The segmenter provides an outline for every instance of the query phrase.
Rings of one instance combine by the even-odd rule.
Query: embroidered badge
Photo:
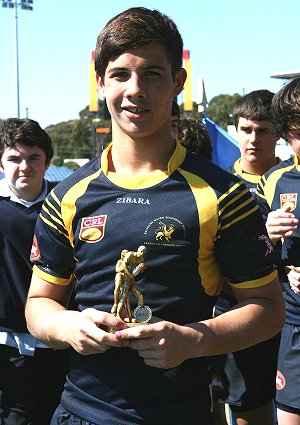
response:
[[[292,211],[296,208],[297,202],[297,193],[291,193],[289,194],[280,194],[280,204],[281,208],[288,206],[292,209],[289,210]]]
[[[97,216],[91,217],[86,217],[82,219],[81,227],[79,237],[79,239],[85,242],[92,243],[99,242],[104,236],[106,220],[107,220],[107,215],[101,215]]]
[[[220,392],[224,390],[225,388],[223,381],[220,375],[212,375],[211,380],[211,386],[213,390],[213,391]]]
[[[173,224],[170,224],[168,227],[164,222],[160,221],[159,224],[159,228],[155,230],[156,236],[156,240],[161,240],[159,241],[165,240],[169,242],[171,241],[172,237],[172,233],[173,233],[175,229]]]
[[[284,375],[278,370],[277,369],[276,382],[276,389],[278,390],[282,390],[286,385],[286,381]]]
[[[36,235],[34,235],[31,251],[30,256],[30,261],[32,262],[36,262],[34,261],[40,260],[41,256],[39,247],[38,246]]]
[[[186,246],[185,242],[187,238],[185,225],[178,219],[172,216],[161,216],[152,220],[145,228],[144,235],[149,237],[147,241],[144,241],[144,245],[151,245],[168,246],[179,247]]]
[[[269,238],[269,237],[263,234],[258,237],[258,240],[260,240],[264,241],[266,245],[266,249],[265,256],[266,256],[272,253],[274,249],[272,243]]]

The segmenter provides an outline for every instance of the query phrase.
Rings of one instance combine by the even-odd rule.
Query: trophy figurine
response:
[[[111,311],[115,316],[120,318],[120,313],[124,307],[127,311],[129,321],[128,326],[133,326],[149,322],[152,316],[152,312],[150,308],[144,305],[144,299],[142,294],[135,281],[135,277],[137,276],[145,270],[144,255],[146,251],[145,246],[141,246],[135,251],[129,251],[125,249],[121,251],[121,258],[117,261],[116,266],[114,297],[114,304]],[[132,294],[138,299],[138,304],[132,315],[130,299],[130,294]]]

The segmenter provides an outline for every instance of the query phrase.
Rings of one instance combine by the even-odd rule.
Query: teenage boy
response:
[[[279,332],[285,317],[283,298],[273,261],[272,250],[260,212],[250,193],[240,181],[203,158],[188,151],[174,140],[171,131],[171,111],[173,98],[181,92],[187,75],[182,66],[182,39],[174,22],[160,11],[137,7],[126,10],[109,21],[98,37],[95,55],[95,65],[99,90],[106,100],[112,119],[112,143],[100,157],[93,160],[53,189],[46,202],[35,230],[37,258],[27,306],[27,320],[31,333],[57,348],[73,347],[70,373],[59,405],[51,424],[82,422],[94,424],[167,424],[212,425],[208,379],[207,356],[240,349],[268,338]],[[146,246],[144,273],[140,275],[139,285],[146,305],[152,309],[153,318],[145,325],[128,327],[127,322],[110,313],[113,303],[115,267],[122,250],[136,251],[139,246]],[[222,284],[222,275],[229,278],[239,302],[235,310],[211,320],[213,305]],[[74,286],[77,311],[66,311],[65,303]],[[78,283],[73,284],[74,275]]]
[[[221,408],[218,403],[228,403],[238,425],[274,425],[274,400],[276,385],[277,358],[280,336],[279,334],[270,339],[247,349],[214,358],[212,364],[212,387],[214,402],[214,417],[220,423],[219,417]],[[271,105],[274,94],[267,90],[256,90],[239,99],[232,110],[240,148],[241,157],[227,170],[241,179],[251,192],[255,193],[257,184],[263,174],[281,161],[275,155],[276,143],[279,137],[273,130],[272,123]],[[238,302],[229,287],[226,292],[222,292],[216,303],[215,315],[221,314],[231,309]]]
[[[277,389],[276,397],[278,425],[300,425],[300,372],[299,368],[300,350],[300,274],[299,229],[300,207],[298,202],[300,179],[299,169],[300,151],[300,78],[296,78],[287,83],[274,97],[272,103],[275,130],[279,135],[290,143],[294,156],[282,162],[264,174],[258,186],[257,199],[264,215],[267,220],[267,229],[273,244],[282,243],[281,257],[287,271],[283,276],[284,295],[286,306],[286,322],[281,333],[281,339],[278,357],[278,366],[276,384]]]
[[[45,172],[49,165],[53,154],[51,139],[35,120],[11,118],[4,121],[0,129],[0,150],[1,170],[5,176],[0,182],[0,244],[1,248],[0,267],[0,423],[11,425],[29,424],[34,425],[49,424],[54,411],[59,403],[69,361],[68,350],[54,351],[29,334],[26,324],[24,309],[32,274],[32,265],[30,261],[30,254],[35,224],[43,202],[52,185],[44,179]]]

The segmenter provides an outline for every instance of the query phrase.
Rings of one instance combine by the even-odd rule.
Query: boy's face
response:
[[[186,75],[185,71],[181,70],[177,73],[174,81],[172,74],[171,65],[168,60],[164,48],[158,44],[150,44],[124,53],[109,62],[105,73],[104,82],[97,76],[100,91],[102,96],[106,99],[107,105],[112,117],[113,124],[116,124],[120,131],[134,138],[144,137],[148,137],[152,136],[163,128],[167,128],[170,135],[171,115],[171,106],[173,98],[179,94],[182,90]]]
[[[295,152],[298,157],[300,157],[300,125],[292,128],[290,130],[287,136],[287,140],[291,146],[292,150]]]
[[[44,151],[37,146],[29,146],[17,143],[13,148],[7,147],[4,150],[1,160],[1,170],[4,174],[7,181],[11,189],[19,198],[27,200],[34,200],[39,196],[42,190],[42,185],[45,172],[49,165],[50,164],[46,164],[46,156]]]
[[[275,149],[278,136],[272,132],[272,128],[271,121],[254,121],[241,117],[240,117],[238,122],[237,133],[241,154],[241,156],[244,161],[253,165],[258,164],[260,165],[268,162],[275,158]]]

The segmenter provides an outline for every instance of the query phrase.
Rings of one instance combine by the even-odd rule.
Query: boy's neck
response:
[[[141,137],[133,139],[127,135],[123,134],[119,135],[113,135],[113,139],[112,148],[109,154],[109,166],[108,164],[109,171],[115,172],[121,174],[145,174],[167,170],[169,161],[176,148],[176,143],[169,131],[164,135],[160,134],[158,138],[156,134],[151,137]]]
[[[248,161],[244,160],[246,159],[242,157],[241,156],[240,165],[243,171],[249,174],[255,175],[259,175],[260,176],[267,172],[270,168],[276,165],[277,165],[278,161],[277,157],[271,158],[270,160],[263,163],[252,163]]]

